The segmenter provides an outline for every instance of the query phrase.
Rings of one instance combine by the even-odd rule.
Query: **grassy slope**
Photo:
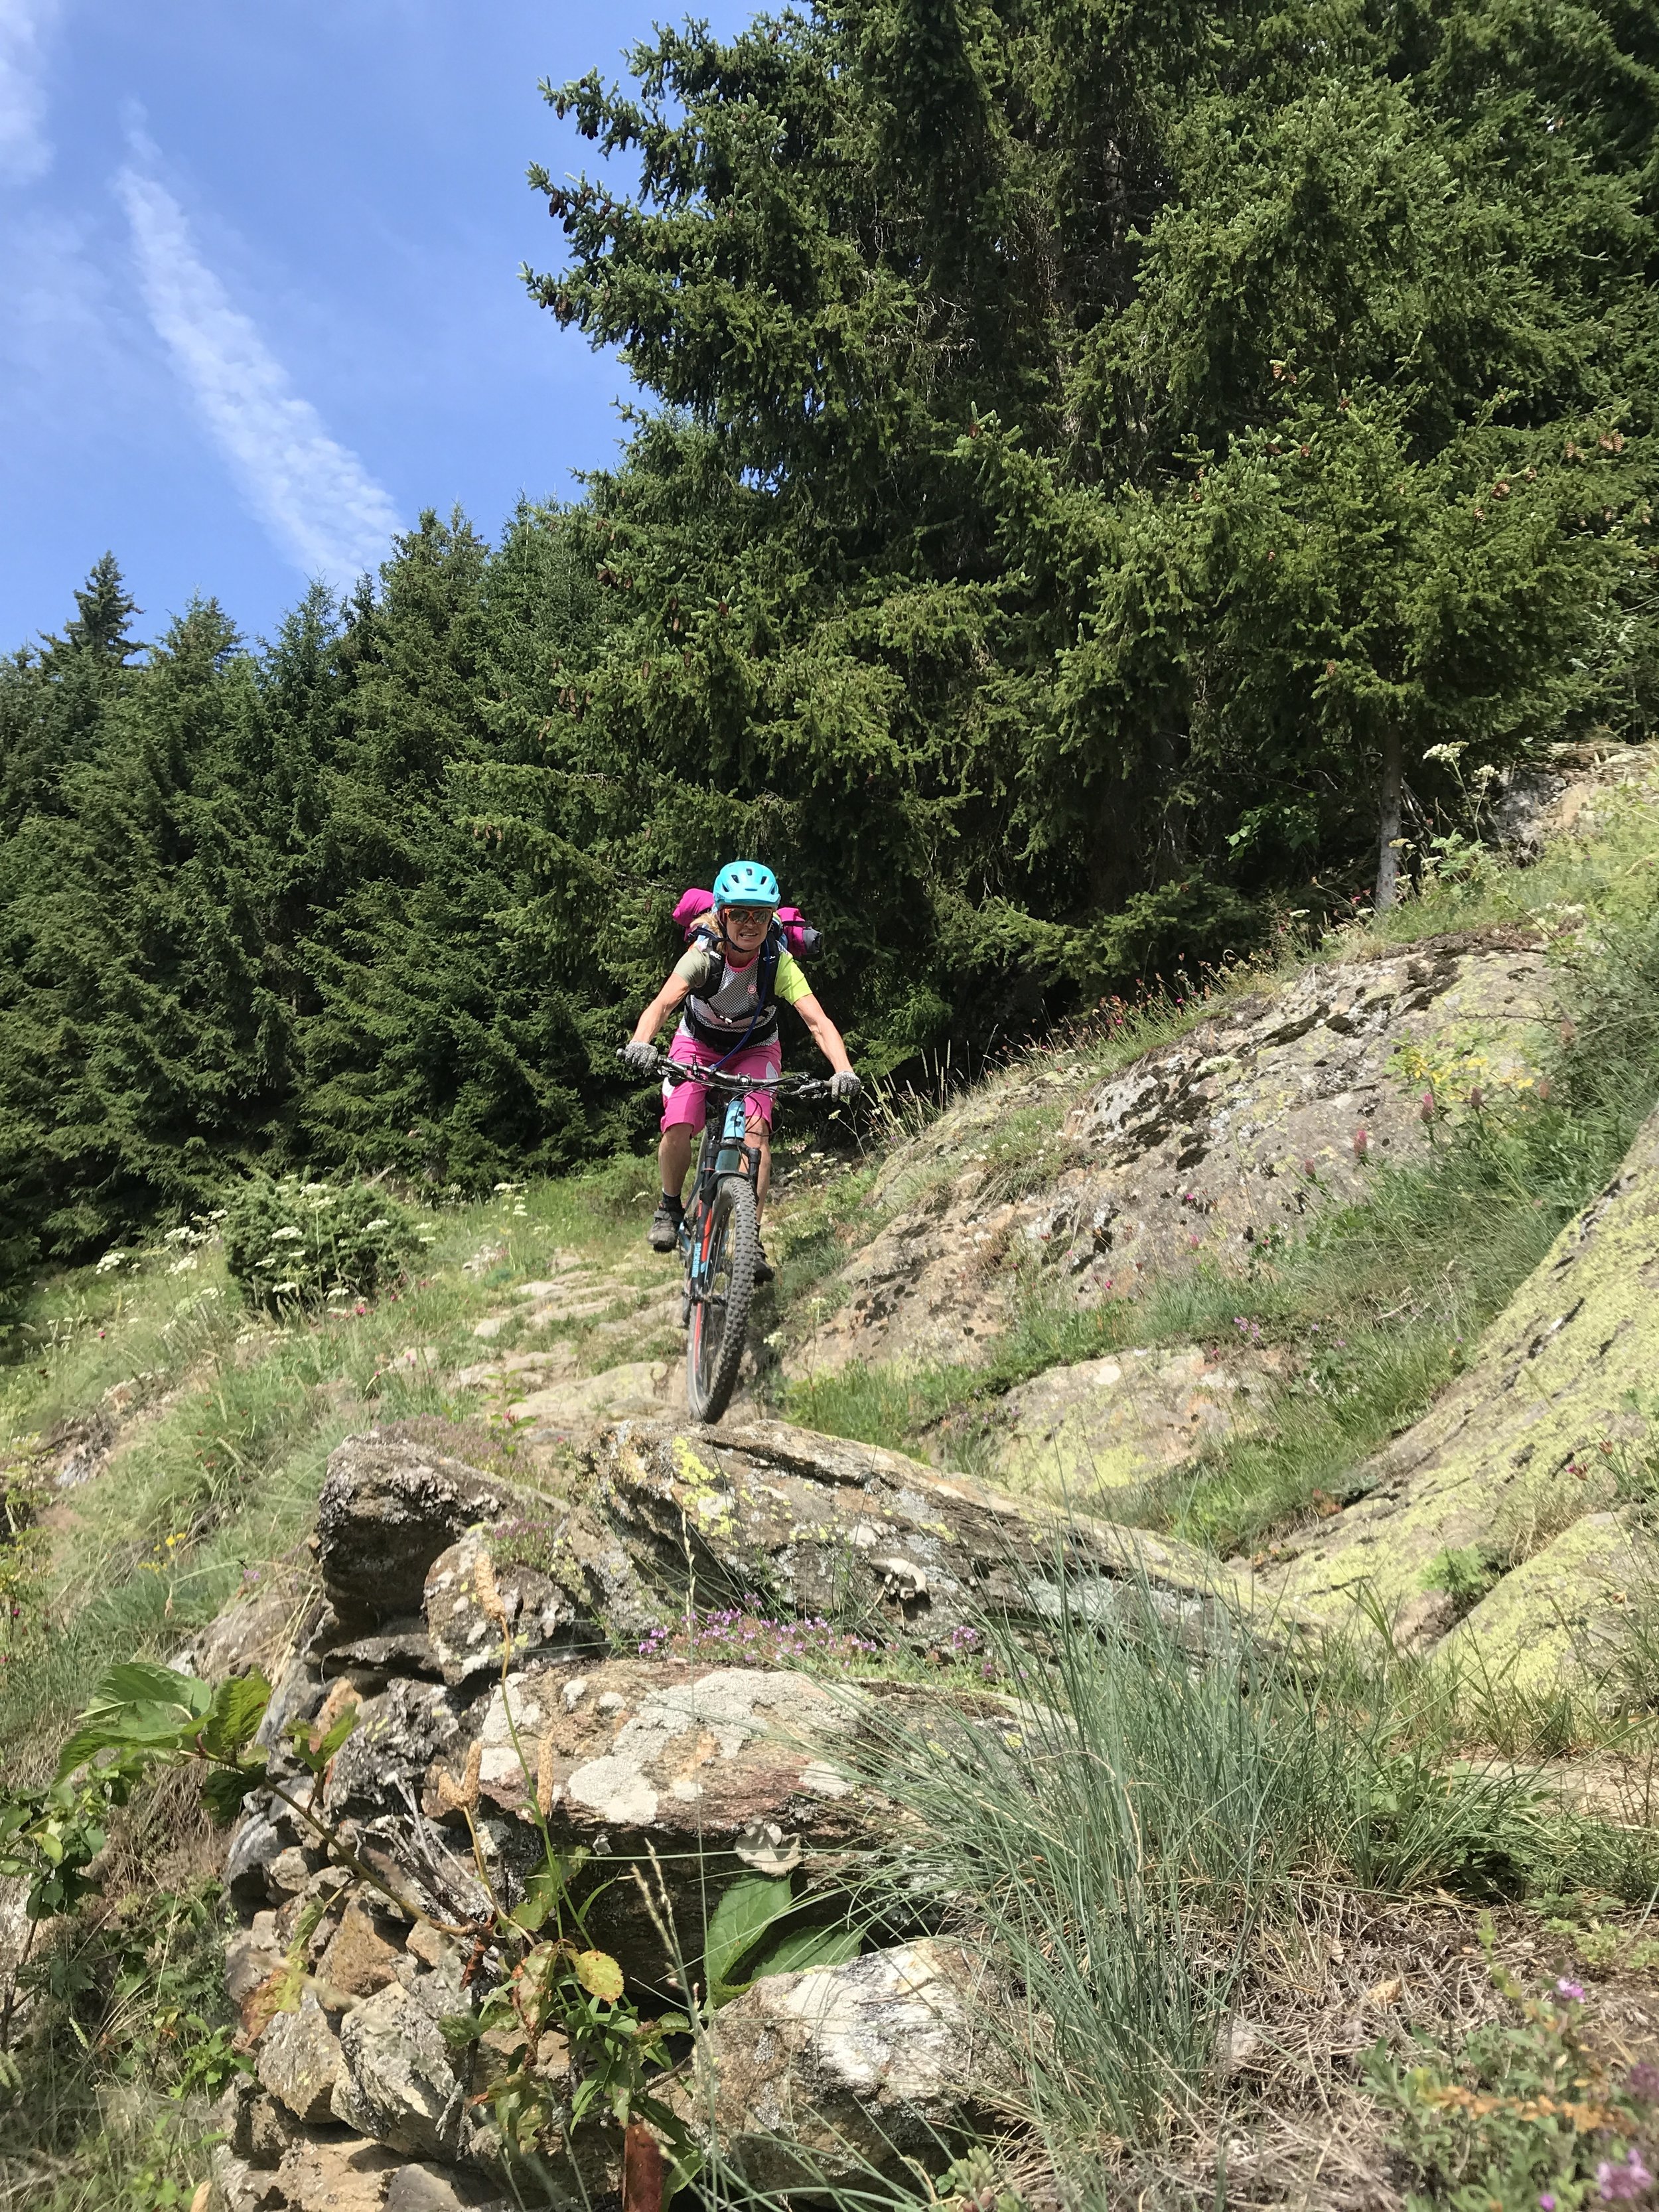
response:
[[[1648,1829],[1543,1818],[1528,1758],[1593,1746],[1611,1772],[1651,1773],[1651,1717],[1607,1729],[1583,1714],[1479,1708],[1405,1667],[1382,1676],[1336,1657],[1319,1680],[1266,1680],[1243,1700],[1230,1674],[1192,1673],[1155,1640],[1120,1647],[1072,1638],[1027,1735],[1010,1734],[994,1788],[970,1787],[974,1746],[943,1776],[933,1729],[890,1747],[890,1784],[919,1823],[940,1884],[973,1905],[1030,1981],[1060,2036],[1027,2057],[1033,2122],[1050,2155],[1090,2173],[1085,2201],[1115,2202],[1129,2180],[1182,2174],[1210,2204],[1218,2139],[1271,2124],[1253,2093],[1213,2087],[1209,2053],[1230,2010],[1281,2005],[1281,1960],[1296,1955],[1298,1991],[1332,1974],[1324,1935],[1381,1912],[1362,1896],[1524,1893],[1543,1905],[1504,1923],[1515,1957],[1552,1945],[1565,1960],[1594,1921],[1598,1942],[1659,1879]],[[28,1441],[97,1417],[111,1388],[139,1380],[108,1467],[50,1506],[50,1565],[21,1594],[0,1670],[0,1761],[14,1774],[36,1770],[110,1657],[169,1651],[256,1571],[302,1540],[331,1444],[369,1419],[471,1413],[441,1378],[482,1352],[472,1327],[565,1251],[646,1267],[639,1240],[649,1164],[624,1162],[607,1174],[441,1212],[424,1278],[364,1315],[278,1333],[250,1320],[208,1251],[192,1273],[63,1276],[41,1288],[30,1316],[26,1358],[4,1373],[0,1413],[19,1464]],[[1275,1522],[1418,1406],[1617,1150],[1653,1087],[1651,1037],[1617,993],[1591,1013],[1595,1066],[1567,1066],[1558,1118],[1379,1184],[1376,1201],[1250,1279],[1195,1276],[1127,1310],[1134,1341],[1225,1338],[1241,1315],[1279,1341],[1339,1334],[1312,1392],[1285,1401],[1276,1437],[1219,1455],[1182,1496],[1142,1501],[1146,1513],[1228,1541]],[[0,2201],[65,2212],[166,2204],[202,2170],[199,2144],[141,2102],[127,2135],[107,2122],[116,2076],[211,2085],[216,1932],[210,1903],[194,1913],[188,1856],[150,1824],[124,1843],[127,1900],[107,1924],[76,1936],[78,1969],[125,1989],[94,2068],[58,2054],[0,2119]],[[968,1115],[1012,1187],[1040,1187],[1068,1096],[1203,1012],[1149,1012],[1112,1039],[1071,1042],[1036,1065],[1066,1079],[1032,1098],[1030,1066],[1012,1069],[887,1159],[848,1175],[800,1161],[774,1240],[784,1261],[772,1328],[803,1309],[871,1225],[937,1170]],[[1659,999],[1645,887],[1659,848],[1654,817],[1630,808],[1591,847],[1522,873],[1492,866],[1391,919],[1391,939],[1587,905],[1632,987]],[[852,1376],[842,1400],[793,1395],[792,1413],[902,1444],[945,1437],[959,1455],[996,1389],[1050,1362],[1107,1349],[1126,1314],[1059,1320],[1034,1299],[990,1375]],[[1418,1944],[1425,1980],[1440,1972],[1432,1914],[1466,1954],[1473,1924],[1449,1906],[1419,1904],[1410,1933],[1365,1939],[1366,1976],[1381,1987]],[[1376,2154],[1372,2108],[1352,2063],[1322,2051],[1317,2081]],[[1127,1882],[1139,1936],[1126,1953],[1113,1945]],[[1320,2023],[1310,2010],[1284,2029],[1311,2054]],[[632,1349],[589,1336],[578,1348],[588,1365]],[[1496,1767],[1462,1767],[1455,1755],[1482,1746],[1506,1755]],[[1455,2042],[1468,2023],[1454,2005],[1435,2029]],[[411,1346],[433,1347],[431,1368],[393,1364]],[[180,1989],[207,2027],[176,2026]],[[1093,2142],[1106,2112],[1121,2139]]]
[[[1331,960],[1451,931],[1519,924],[1554,934],[1565,995],[1583,1007],[1576,1036],[1561,1048],[1550,1106],[1468,1116],[1425,1167],[1377,1170],[1372,1202],[1326,1218],[1311,1237],[1243,1270],[1203,1267],[1090,1313],[1057,1312],[1032,1270],[1022,1284],[1017,1322],[984,1367],[910,1370],[866,1364],[799,1384],[786,1393],[787,1411],[806,1425],[968,1465],[984,1464],[1001,1394],[1043,1369],[1137,1346],[1257,1344],[1286,1348],[1301,1370],[1266,1435],[1233,1439],[1172,1481],[1122,1501],[1129,1516],[1231,1552],[1258,1547],[1316,1507],[1320,1494],[1344,1497],[1365,1455],[1420,1412],[1571,1217],[1610,1174],[1659,1089],[1659,1059],[1641,1010],[1652,978],[1659,812],[1646,794],[1609,799],[1591,837],[1558,842],[1538,865],[1522,870],[1488,857],[1383,919],[1316,947],[1310,957]],[[1065,1058],[1076,1085],[993,1127],[988,1149],[1000,1143],[1029,1188],[1060,1162],[1036,1132],[1056,1127],[1070,1098],[1210,1009],[1200,1002]],[[970,1133],[951,1114],[883,1179],[898,1198],[948,1174]],[[1285,958],[1279,975],[1307,963]]]

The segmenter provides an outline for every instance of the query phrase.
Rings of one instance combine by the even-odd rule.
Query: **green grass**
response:
[[[1488,864],[1382,918],[1389,945],[1454,928],[1559,917],[1569,904],[1586,923],[1562,956],[1561,987],[1573,1018],[1549,1073],[1550,1094],[1462,1118],[1422,1165],[1375,1168],[1369,1200],[1326,1215],[1309,1237],[1261,1255],[1247,1272],[1202,1267],[1156,1283],[1139,1297],[1082,1313],[1056,1307],[1030,1279],[1021,1282],[1017,1320],[982,1365],[903,1371],[860,1364],[791,1385],[782,1401],[788,1417],[811,1427],[933,1457],[969,1472],[994,1472],[1000,1398],[1042,1370],[1135,1347],[1197,1343],[1214,1351],[1261,1346],[1285,1354],[1296,1370],[1264,1430],[1237,1434],[1162,1482],[1112,1498],[1114,1514],[1231,1553],[1254,1551],[1319,1509],[1361,1495],[1368,1456],[1426,1407],[1571,1217],[1611,1176],[1659,1091],[1659,848],[1653,811],[1620,797],[1592,845],[1560,851],[1528,872]],[[1023,1132],[1009,1139],[1017,1159],[1032,1156]],[[994,1123],[975,1153],[995,1145]]]
[[[13,1459],[66,1423],[97,1412],[111,1388],[137,1380],[134,1419],[109,1467],[65,1499],[49,1575],[0,1644],[0,1757],[27,1767],[82,1702],[86,1685],[112,1657],[168,1653],[221,1608],[250,1569],[291,1551],[307,1528],[330,1449],[372,1419],[476,1418],[476,1401],[447,1395],[442,1375],[486,1353],[471,1332],[481,1314],[512,1305],[511,1289],[573,1249],[609,1266],[636,1254],[640,1188],[653,1186],[648,1164],[628,1160],[593,1175],[501,1194],[490,1203],[434,1210],[424,1273],[356,1314],[274,1327],[243,1306],[216,1251],[203,1249],[191,1273],[169,1275],[170,1255],[136,1273],[78,1270],[48,1280],[37,1293],[12,1367],[0,1370],[0,1425]],[[392,1363],[409,1346],[431,1346],[434,1370],[399,1371]],[[513,1328],[490,1348],[513,1344]]]
[[[1280,1933],[1346,1892],[1403,1896],[1434,1888],[1470,1899],[1521,1897],[1538,1880],[1553,1887],[1561,1856],[1558,1821],[1534,1773],[1516,1764],[1472,1765],[1452,1759],[1426,1706],[1407,1725],[1384,1681],[1357,1671],[1337,1689],[1248,1650],[1224,1651],[1199,1662],[1133,1592],[1114,1629],[1065,1613],[1042,1659],[1004,1638],[998,1656],[1015,1693],[993,1713],[947,1696],[896,1710],[867,1758],[868,1778],[902,1809],[903,1847],[864,1889],[860,1907],[901,1922],[935,1914],[980,1959],[994,1959],[1014,1997],[1003,2009],[983,1997],[977,2014],[1006,2049],[1015,2112],[1042,2143],[1063,2201],[1100,2206],[1136,2200],[1127,2174],[1139,2155],[1176,2145],[1214,2099],[1217,2036]]]

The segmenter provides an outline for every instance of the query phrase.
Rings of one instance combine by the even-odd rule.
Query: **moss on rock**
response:
[[[1529,1680],[1554,1679],[1569,1662],[1559,1622],[1581,1612],[1579,1585],[1626,1541],[1601,1510],[1614,1502],[1611,1452],[1642,1443],[1650,1431],[1640,1390],[1659,1366],[1659,1112],[1644,1124],[1617,1176],[1569,1225],[1481,1341],[1468,1369],[1425,1415],[1372,1462],[1368,1495],[1287,1547],[1292,1556],[1262,1576],[1262,1585],[1330,1620],[1346,1619],[1358,1603],[1424,1621],[1425,1637],[1446,1625],[1419,1604],[1437,1559],[1480,1546],[1503,1571],[1492,1592],[1443,1639],[1447,1648]]]

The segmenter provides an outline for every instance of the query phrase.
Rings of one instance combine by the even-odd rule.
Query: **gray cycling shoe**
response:
[[[647,1230],[647,1242],[653,1249],[665,1253],[676,1249],[684,1210],[673,1207],[665,1200],[660,1200]]]

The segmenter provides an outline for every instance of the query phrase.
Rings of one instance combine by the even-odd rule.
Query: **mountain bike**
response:
[[[736,1386],[746,1336],[759,1238],[756,1196],[760,1148],[747,1141],[744,1097],[748,1092],[767,1091],[775,1098],[805,1102],[831,1095],[827,1080],[800,1076],[771,1078],[738,1076],[665,1062],[662,1073],[669,1082],[698,1081],[726,1099],[718,1120],[711,1100],[678,1239],[685,1277],[681,1322],[686,1329],[686,1382],[689,1412],[695,1421],[714,1423],[722,1417]]]

